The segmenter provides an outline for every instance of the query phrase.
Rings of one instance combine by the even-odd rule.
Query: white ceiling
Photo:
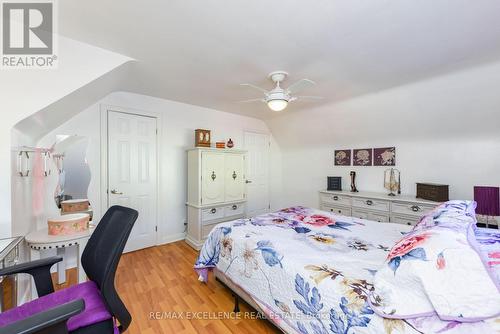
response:
[[[248,82],[270,88],[272,84],[266,77],[272,70],[287,70],[291,75],[285,85],[303,77],[316,81],[319,85],[304,91],[303,95],[321,95],[327,98],[320,102],[295,102],[286,112],[292,112],[392,87],[487,62],[500,58],[500,0],[372,0],[273,0],[228,0],[206,1],[184,0],[134,0],[59,0],[59,31],[63,35],[129,56],[139,60],[125,86],[134,92],[261,118],[268,118],[274,115],[264,104],[240,104],[234,102],[242,99],[260,97],[258,92],[249,88],[239,87],[239,83]]]

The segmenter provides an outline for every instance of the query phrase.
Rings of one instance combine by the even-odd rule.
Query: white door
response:
[[[224,154],[215,152],[202,152],[201,164],[202,174],[202,205],[214,204],[224,202],[224,180],[225,176],[224,163]]]
[[[135,209],[140,213],[125,248],[126,252],[140,249],[156,245],[157,193],[157,124],[156,118],[118,112],[108,111],[108,200],[109,206],[120,205]]]
[[[225,200],[226,202],[242,200],[245,198],[245,181],[244,168],[245,158],[243,154],[233,154],[229,153],[225,155]]]
[[[269,137],[268,135],[249,132],[245,132],[244,137],[245,150],[247,150],[246,165],[247,199],[247,215],[251,217],[268,212],[270,208],[269,193]]]

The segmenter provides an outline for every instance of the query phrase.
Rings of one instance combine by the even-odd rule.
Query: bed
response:
[[[303,207],[293,207],[248,219],[241,219],[220,224],[210,234],[201,251],[195,267],[201,281],[208,280],[207,270],[214,269],[216,277],[260,312],[285,333],[422,333],[422,328],[431,329],[435,332],[458,333],[492,333],[500,330],[500,318],[468,323],[442,321],[437,317],[430,316],[405,320],[384,318],[374,313],[367,300],[373,288],[373,278],[395,243],[413,228],[405,225],[374,222]],[[485,256],[490,258],[488,263],[494,271],[496,278],[500,278],[500,234],[497,230],[477,229],[478,238]]]

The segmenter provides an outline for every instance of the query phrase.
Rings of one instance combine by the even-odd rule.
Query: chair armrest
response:
[[[12,275],[22,273],[30,274],[34,279],[38,295],[40,297],[54,292],[53,287],[52,280],[50,272],[50,268],[56,263],[62,261],[62,257],[55,256],[43,259],[27,262],[12,266],[0,269],[0,276]]]
[[[81,313],[85,307],[84,299],[78,299],[47,310],[0,328],[0,334],[49,334],[67,334],[68,331],[66,323],[68,319],[77,314]]]

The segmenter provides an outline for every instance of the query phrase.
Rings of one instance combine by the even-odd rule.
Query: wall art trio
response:
[[[396,166],[396,151],[395,147],[385,147],[381,148],[352,149],[335,150],[334,162],[334,166]]]

